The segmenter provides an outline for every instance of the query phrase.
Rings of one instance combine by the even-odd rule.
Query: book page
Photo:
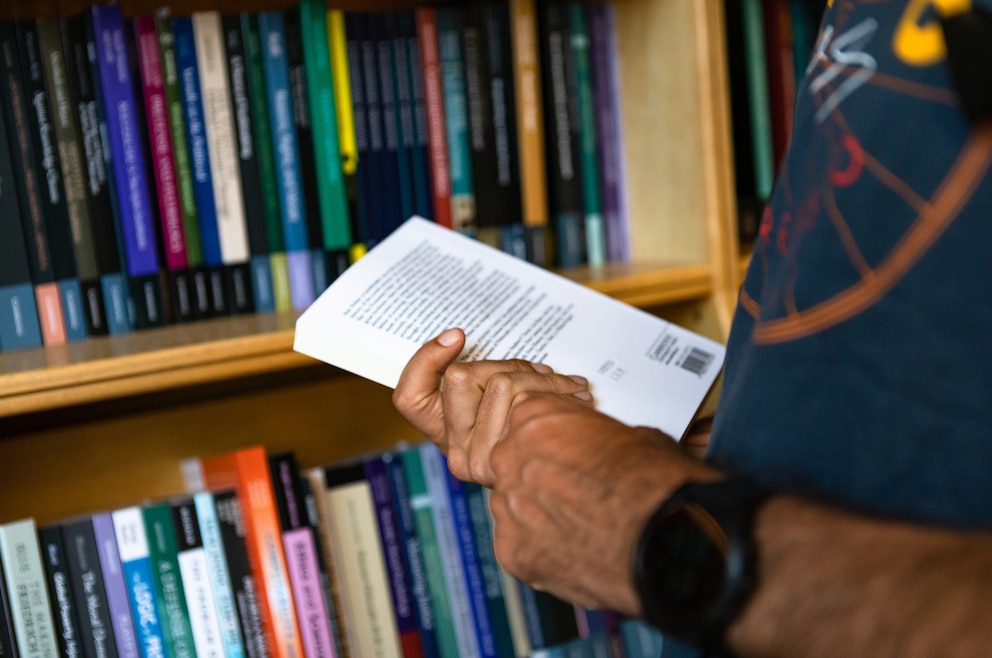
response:
[[[547,364],[559,373],[587,376],[598,409],[629,424],[654,426],[677,438],[683,435],[723,364],[724,346],[430,221],[412,217],[339,277],[297,320],[294,350],[393,388],[409,358],[424,343],[450,327],[463,328],[467,339],[461,360],[518,358]]]

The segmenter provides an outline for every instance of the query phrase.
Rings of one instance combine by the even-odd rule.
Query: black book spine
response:
[[[387,146],[394,155],[397,177],[397,207],[396,226],[414,213],[414,186],[412,152],[414,140],[413,114],[409,81],[410,74],[408,52],[405,36],[402,32],[398,12],[390,11],[382,14],[383,28],[383,37],[387,45],[380,64],[383,89],[384,109],[384,119],[386,128]]]
[[[0,561],[0,658],[18,658],[19,654],[15,639],[9,594],[6,584],[3,564]]]
[[[53,610],[53,616],[61,655],[65,658],[82,658],[82,641],[76,605],[73,599],[69,572],[66,562],[61,529],[56,525],[48,525],[37,529],[41,546],[42,558]]]
[[[76,608],[80,612],[79,619],[84,656],[88,658],[116,658],[118,654],[112,627],[108,601],[103,582],[103,575],[91,520],[88,516],[62,524],[61,529],[67,567]]]
[[[346,12],[344,19],[345,23],[347,57],[355,132],[357,159],[355,174],[351,179],[355,188],[349,191],[349,197],[353,199],[354,205],[351,214],[357,224],[353,228],[353,233],[359,242],[363,243],[368,247],[372,247],[379,237],[377,223],[377,196],[368,192],[375,177],[370,142],[368,115],[366,99],[363,54],[363,48],[365,41],[367,17],[366,12]]]
[[[397,12],[398,29],[405,44],[407,55],[407,82],[410,101],[413,135],[410,157],[413,175],[414,212],[422,217],[434,218],[431,170],[429,150],[429,134],[422,59],[418,34],[413,10],[401,10]]]

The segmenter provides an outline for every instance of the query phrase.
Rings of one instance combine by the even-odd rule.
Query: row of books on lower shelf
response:
[[[261,445],[183,462],[187,494],[36,526],[33,518],[0,523],[0,655],[4,658],[48,657],[234,658],[435,657],[446,658],[548,656],[573,658],[658,656],[662,637],[649,626],[608,611],[583,609],[534,589],[506,574],[494,558],[486,490],[451,477],[442,454],[432,444],[418,444],[317,467],[299,469],[293,453],[269,454]]]

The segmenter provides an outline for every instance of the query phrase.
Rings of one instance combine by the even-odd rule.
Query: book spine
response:
[[[58,641],[59,655],[68,658],[81,658],[83,651],[81,633],[76,604],[72,596],[70,577],[65,558],[65,550],[60,529],[57,525],[48,525],[38,528],[38,537],[48,590],[51,600],[56,637]]]
[[[288,311],[292,309],[292,295],[280,211],[275,152],[274,151],[262,60],[262,46],[260,40],[257,16],[253,13],[244,12],[239,15],[243,46],[245,54],[246,82],[250,99],[248,104],[252,115],[251,123],[258,169],[260,202],[259,206],[264,220],[264,240],[269,252],[274,304],[277,311]],[[249,233],[250,243],[255,244]]]
[[[21,222],[21,212],[15,189],[8,184],[0,184],[0,351],[5,351],[40,346],[42,341],[34,292]],[[14,168],[6,130],[6,113],[4,105],[0,103],[0,183],[11,181],[14,175]]]
[[[432,444],[423,444],[419,447],[426,485],[432,501],[431,510],[439,551],[444,567],[444,581],[451,609],[460,656],[482,656],[475,630],[475,621],[467,582],[460,555],[460,549],[448,487],[446,468],[440,451]]]
[[[415,20],[415,9],[397,11],[398,32],[406,58],[405,75],[399,79],[401,84],[406,84],[410,107],[410,119],[412,133],[410,149],[410,161],[412,169],[413,199],[413,213],[427,219],[434,216],[431,183],[428,122],[420,43]]]
[[[62,524],[61,529],[72,592],[76,607],[80,611],[79,618],[84,655],[89,657],[106,658],[115,658],[119,655],[114,637],[111,614],[91,517],[81,517]]]
[[[137,114],[129,66],[121,8],[114,5],[93,5],[89,11],[93,24],[97,62],[104,107],[113,109],[113,120],[107,120],[112,170],[120,215],[125,257],[134,307],[136,328],[143,328],[162,325],[165,321],[161,291],[158,281],[159,262],[151,211],[149,189],[138,127]]]
[[[385,564],[401,646],[405,657],[424,656],[414,609],[413,595],[404,561],[404,550],[399,524],[397,519],[398,513],[393,504],[393,500],[385,464],[381,456],[373,456],[365,460],[365,474],[369,483],[378,523],[379,536],[382,544]]]
[[[523,221],[528,230],[528,260],[540,266],[550,266],[550,247],[546,230],[549,222],[543,127],[544,121],[541,97],[542,82],[539,56],[536,5],[535,0],[509,0],[513,59],[513,73],[515,88],[519,151],[520,155],[522,208]]]
[[[42,338],[45,345],[58,345],[66,342],[62,305],[55,277],[41,200],[42,192],[37,174],[35,153],[30,134],[26,93],[22,78],[20,58],[14,25],[11,21],[0,22],[0,49],[3,60],[3,82],[0,86],[0,99],[3,103],[7,122],[8,141],[13,148],[14,160],[21,165],[14,167],[14,180],[21,203],[21,217],[37,307]]]
[[[237,314],[254,312],[249,265],[249,252],[242,186],[235,143],[235,132],[228,73],[220,15],[217,11],[197,11],[192,16],[194,41],[204,116],[204,125],[211,172],[222,261],[224,266],[225,283],[231,312]]]
[[[149,551],[153,586],[159,607],[167,656],[174,658],[192,658],[196,655],[178,560],[178,551],[170,508],[167,503],[161,502],[146,506],[141,509]]]
[[[191,498],[172,502],[170,508],[177,545],[177,556],[195,649],[197,656],[219,657],[225,654],[209,571],[210,567],[204,546],[194,503]]]
[[[459,7],[440,7],[436,10],[438,42],[448,150],[451,187],[452,224],[455,229],[470,233],[476,229],[476,213],[471,160],[465,86],[465,67],[461,44],[461,28],[463,20],[463,9]]]
[[[398,174],[395,164],[394,152],[388,151],[384,106],[381,63],[388,68],[388,44],[382,41],[382,21],[380,13],[372,12],[365,15],[365,31],[360,41],[361,73],[363,83],[368,139],[367,161],[370,167],[366,170],[367,182],[365,194],[374,197],[371,206],[374,211],[371,233],[371,245],[383,240],[395,224],[399,211],[396,195],[398,187]],[[388,194],[377,193],[380,189],[391,190]],[[386,51],[380,56],[380,42]],[[389,97],[391,111],[391,91]]]
[[[59,648],[38,537],[34,520],[29,518],[0,524],[0,560],[3,564],[3,576],[9,596],[15,641],[21,656],[28,658],[53,658],[58,655]]]
[[[68,79],[66,58],[58,20],[37,19],[38,40],[56,143],[61,164],[66,207],[77,274],[79,281],[86,335],[107,335],[107,324],[96,260],[96,252],[85,186],[84,164],[80,142],[80,130]]]
[[[193,500],[208,567],[209,578],[218,620],[221,642],[224,648],[224,658],[243,658],[245,654],[224,547],[213,493],[204,491],[195,494]]]
[[[447,592],[443,562],[439,548],[437,534],[434,527],[432,509],[433,505],[431,496],[426,483],[420,451],[419,447],[407,447],[400,450],[399,456],[408,488],[410,500],[410,512],[423,558],[425,588],[430,599],[438,645],[440,655],[444,658],[457,658],[459,654],[459,644],[456,636],[453,616]]]
[[[210,302],[209,316],[229,315],[230,305],[224,279],[223,262],[211,163],[207,140],[204,112],[192,19],[189,15],[171,18],[171,25],[178,81],[182,101],[185,135],[189,154],[197,213],[198,227],[204,270],[204,275]]]
[[[440,56],[438,42],[436,9],[432,7],[418,7],[415,11],[417,33],[420,49],[427,127],[433,209],[433,221],[449,228],[453,227],[451,215],[451,181],[448,163],[448,150],[445,123],[443,92],[441,79]]]
[[[373,246],[378,236],[377,221],[377,207],[379,200],[376,195],[367,193],[375,177],[370,144],[370,129],[366,98],[366,86],[363,62],[363,46],[367,30],[367,14],[363,12],[349,12],[344,16],[345,30],[345,45],[351,107],[349,115],[352,119],[355,149],[353,182],[356,225],[356,239],[361,245],[358,254]]]
[[[31,137],[36,155],[37,174],[40,181],[42,210],[48,232],[49,244],[53,268],[63,309],[63,321],[67,340],[74,341],[86,338],[86,324],[80,285],[77,273],[71,226],[66,199],[62,168],[49,101],[49,92],[46,85],[37,25],[34,19],[16,20],[16,32],[20,53],[25,94],[29,108],[28,115]]]
[[[318,563],[317,544],[314,528],[309,525],[297,463],[292,453],[281,453],[270,457],[270,470],[272,475],[274,495],[279,512],[283,543],[297,617],[300,621],[300,629],[306,656],[318,658],[331,658],[335,655],[329,616],[322,591],[321,570]]]
[[[99,557],[112,627],[118,653],[121,658],[135,658],[140,655],[129,599],[111,513],[102,512],[92,516],[92,522],[97,551]]]
[[[125,582],[140,651],[143,658],[165,658],[165,642],[158,602],[155,596],[152,578],[150,553],[141,509],[136,506],[115,510],[111,514]]]
[[[214,493],[214,500],[239,621],[246,655],[250,658],[267,658],[269,654],[268,644],[264,633],[258,592],[247,551],[241,503],[234,490],[225,490]]]
[[[11,606],[10,596],[6,584],[3,564],[0,560],[0,654],[5,658],[19,658],[19,653],[14,632],[14,627]]]
[[[387,150],[393,163],[397,185],[397,200],[393,227],[413,215],[414,195],[413,169],[411,160],[413,141],[413,121],[408,82],[407,83],[409,65],[406,45],[401,33],[396,10],[381,13],[382,31],[378,44],[378,56],[383,103],[383,117]]]
[[[169,288],[174,316],[177,321],[190,321],[196,318],[196,307],[193,300],[192,279],[189,273],[182,207],[180,203],[172,135],[170,130],[158,39],[154,17],[140,16],[133,19],[139,75],[141,81],[150,150],[149,155],[152,161],[164,258],[168,272]]]
[[[270,312],[276,309],[272,278],[270,253],[266,228],[265,208],[257,147],[253,126],[255,111],[251,103],[248,76],[248,66],[241,26],[241,15],[228,14],[221,17],[232,112],[234,120],[234,135],[241,186],[244,197],[244,210],[248,244],[250,254],[251,288],[253,295],[253,304],[256,312]]]
[[[238,483],[237,489],[242,508],[247,548],[253,565],[261,601],[266,636],[270,639],[270,652],[279,658],[301,658],[304,654],[296,614],[294,609],[286,559],[281,539],[281,531],[266,454],[262,446],[238,450],[235,454]]]
[[[283,233],[286,249],[293,309],[306,308],[315,298],[308,240],[302,181],[292,107],[283,18],[281,12],[260,12],[258,18],[263,67],[272,137],[276,159],[276,176],[279,194]]]
[[[747,70],[748,90],[747,96],[751,114],[754,165],[756,192],[759,199],[766,200],[770,197],[774,180],[774,154],[772,140],[771,111],[769,102],[767,61],[765,55],[765,38],[762,9],[762,0],[742,0],[742,28],[744,32],[745,61]]]

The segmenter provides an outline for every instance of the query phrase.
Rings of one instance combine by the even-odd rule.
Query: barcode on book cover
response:
[[[683,369],[692,373],[698,376],[703,376],[708,369],[714,358],[714,354],[692,346],[679,365]]]

